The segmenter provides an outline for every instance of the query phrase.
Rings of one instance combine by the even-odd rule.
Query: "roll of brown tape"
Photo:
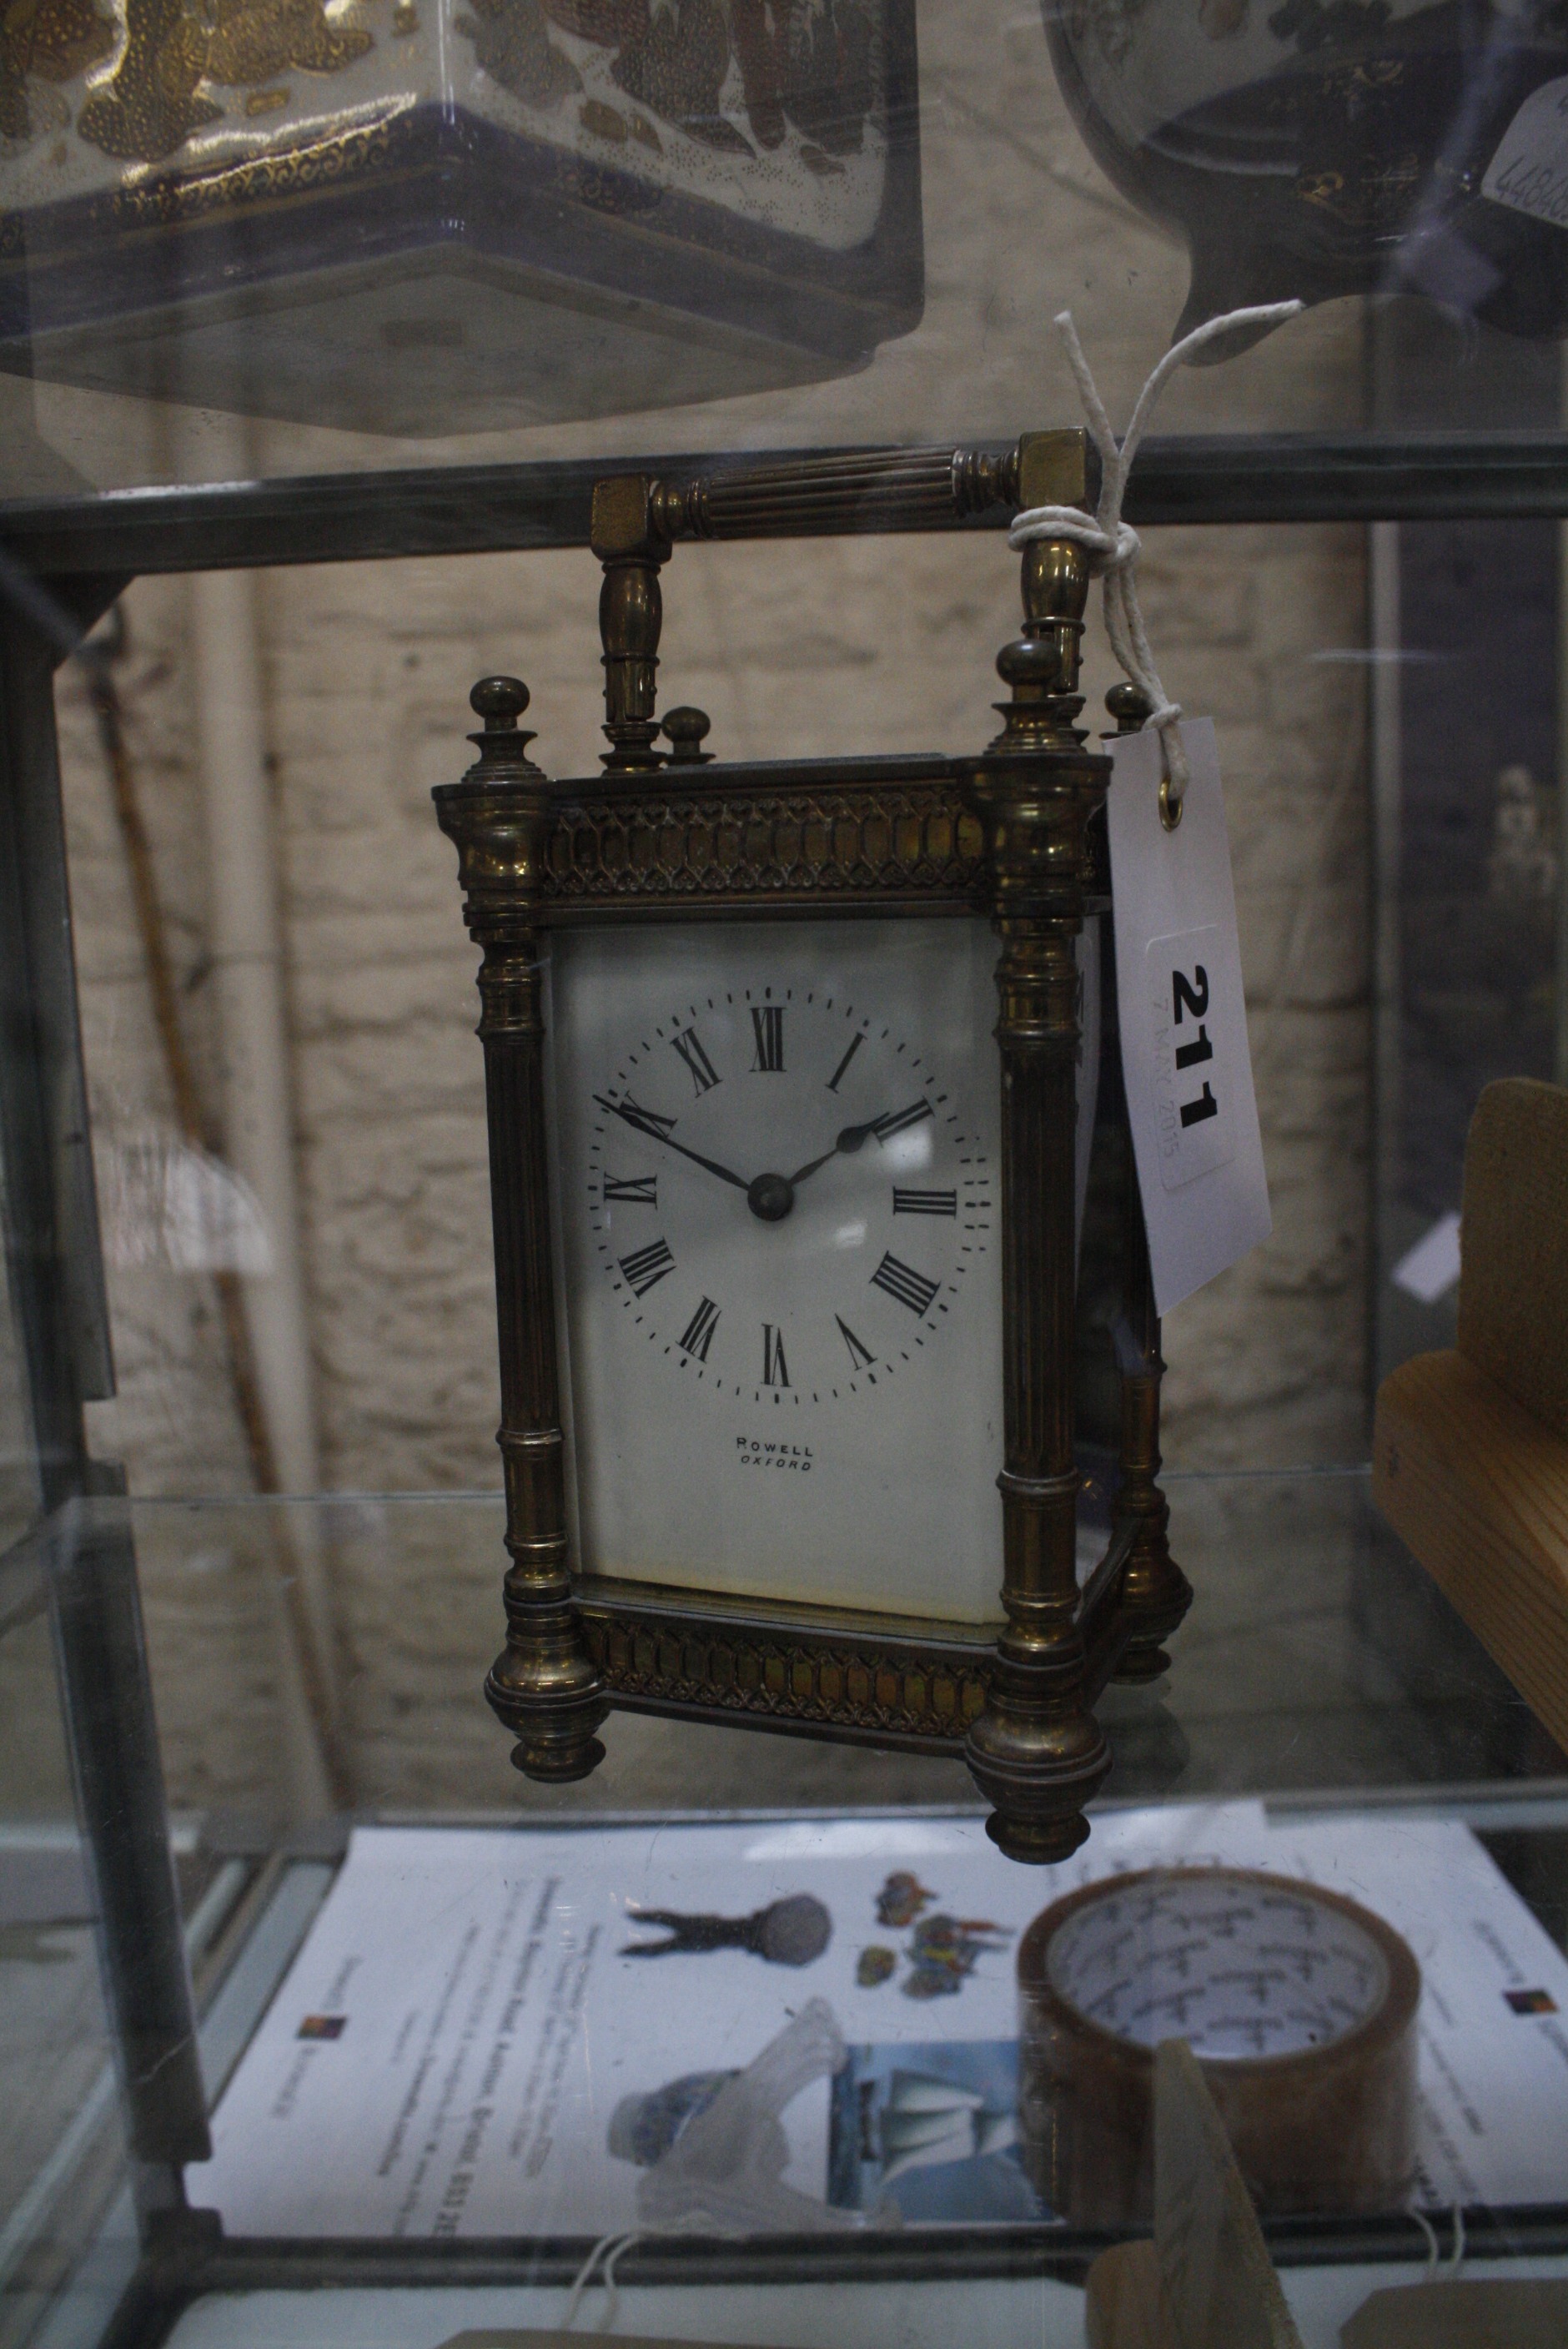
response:
[[[1199,2059],[1253,2200],[1265,2214],[1368,2211],[1400,2205],[1412,2184],[1419,1967],[1407,1944],[1387,1924],[1351,1900],[1303,1881],[1219,1867],[1141,1871],[1099,1881],[1067,1896],[1034,1920],[1020,1944],[1020,2127],[1025,2167],[1055,2212],[1079,2226],[1146,2222],[1152,2215],[1152,2052],[1164,2039],[1186,2038]]]

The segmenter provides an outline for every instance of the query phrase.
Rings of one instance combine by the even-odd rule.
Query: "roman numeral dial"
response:
[[[933,1117],[934,1113],[932,1102],[923,1098],[896,1112],[891,1112],[875,1120],[873,1129],[878,1142],[884,1143]]]
[[[834,1319],[848,1352],[851,1369],[860,1370],[871,1368],[876,1358],[840,1315],[835,1315]]]
[[[927,1313],[938,1293],[941,1282],[927,1278],[890,1253],[884,1253],[871,1278],[871,1284],[920,1317]]]
[[[603,1197],[606,1203],[614,1202],[657,1206],[657,1175],[652,1174],[625,1178],[618,1177],[606,1173],[603,1179]]]
[[[617,1116],[634,1131],[644,1134],[654,1141],[668,1141],[678,1120],[645,1109],[627,1093],[618,1102],[595,1094],[594,1099],[597,1106]]]
[[[827,1089],[830,1092],[837,1093],[842,1081],[845,1077],[855,1056],[864,1042],[864,1032],[857,1032],[853,1036],[828,1082]]]
[[[687,1028],[671,1039],[673,1048],[685,1064],[692,1079],[696,1097],[699,1098],[721,1081],[695,1028]]]
[[[783,1006],[765,1005],[751,1007],[755,1050],[751,1065],[753,1071],[763,1073],[784,1073],[784,1009]]]
[[[709,1299],[704,1296],[678,1341],[683,1350],[703,1363],[707,1363],[710,1344],[720,1317],[719,1308]]]
[[[666,1395],[674,1427],[696,1412],[717,1444],[754,1430],[762,1459],[804,1461],[796,1447],[841,1414],[890,1413],[905,1390],[944,1412],[943,1380],[961,1376],[974,1337],[951,1338],[971,1295],[995,1282],[992,1072],[975,1071],[971,1023],[926,980],[921,1020],[818,983],[801,947],[733,981],[741,961],[732,945],[716,943],[696,968],[726,969],[727,982],[659,1001],[598,978],[602,1044],[592,1060],[560,1062],[585,1145],[583,1237],[606,1331],[590,1341],[596,1360],[617,1362],[617,1409],[655,1411]],[[895,957],[888,989],[898,998],[903,977]]]
[[[956,1216],[958,1201],[956,1189],[923,1189],[894,1186],[892,1190],[892,1210],[895,1215]]]
[[[640,1299],[675,1269],[675,1258],[666,1242],[659,1239],[618,1259],[618,1268],[633,1293]]]

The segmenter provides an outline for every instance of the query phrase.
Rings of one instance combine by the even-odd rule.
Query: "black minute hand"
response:
[[[618,1103],[596,1094],[593,1098],[599,1106],[620,1118],[634,1130],[687,1157],[717,1177],[746,1192],[750,1187],[747,1180],[712,1159],[673,1141],[665,1127],[668,1123],[632,1103]]]

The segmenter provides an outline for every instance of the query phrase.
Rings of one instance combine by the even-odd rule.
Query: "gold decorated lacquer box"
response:
[[[719,397],[842,371],[919,319],[923,279],[912,10],[904,0],[37,0],[0,18],[0,365],[92,386],[380,430],[482,429]]]

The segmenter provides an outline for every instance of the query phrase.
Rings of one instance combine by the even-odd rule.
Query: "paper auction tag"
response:
[[[1527,98],[1511,121],[1483,176],[1481,193],[1485,199],[1561,227],[1568,224],[1568,77],[1542,84]]]
[[[1181,725],[1191,771],[1177,828],[1166,831],[1157,803],[1162,765],[1158,738],[1150,730],[1107,742],[1114,762],[1108,803],[1118,999],[1123,1071],[1158,1309],[1162,1315],[1250,1250],[1273,1229],[1250,1060],[1231,865],[1212,722],[1204,719]]]

